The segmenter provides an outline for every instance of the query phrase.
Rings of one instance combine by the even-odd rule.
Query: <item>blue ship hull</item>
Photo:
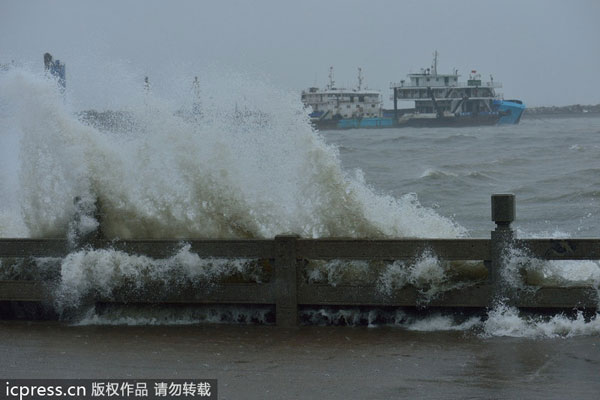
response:
[[[364,118],[360,119],[355,118],[351,119],[342,119],[337,122],[337,128],[340,129],[365,128],[376,128],[393,127],[393,119],[389,118]]]
[[[336,119],[313,120],[313,125],[317,128],[323,130],[352,129],[362,128],[366,129],[377,128],[391,128],[396,127],[393,118],[384,118],[376,117],[374,118],[358,118]]]
[[[521,100],[494,100],[492,107],[493,112],[481,112],[475,115],[468,113],[461,113],[450,117],[428,118],[414,118],[404,121],[395,121],[393,117],[360,118],[336,119],[313,120],[314,126],[322,130],[338,129],[375,128],[397,128],[406,126],[417,127],[450,127],[518,124],[526,107]]]
[[[518,124],[522,116],[525,109],[525,105],[519,100],[503,100],[499,102],[498,107],[498,111],[501,116],[498,122],[499,125],[504,124]]]

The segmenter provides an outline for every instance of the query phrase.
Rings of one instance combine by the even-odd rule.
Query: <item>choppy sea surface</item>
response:
[[[292,231],[304,237],[429,238],[488,237],[493,224],[490,220],[490,194],[507,191],[517,194],[517,231],[521,237],[600,237],[600,174],[600,118],[526,118],[517,126],[457,128],[357,130],[318,132],[311,127],[297,95],[276,89],[268,83],[237,74],[213,72],[202,75],[202,96],[196,99],[181,81],[173,81],[169,92],[143,90],[142,77],[120,77],[118,89],[105,82],[113,97],[99,90],[97,104],[80,102],[81,93],[69,90],[63,95],[53,80],[29,70],[15,69],[0,73],[0,237],[67,237],[74,249],[65,259],[1,260],[0,279],[14,279],[24,270],[59,270],[54,306],[60,313],[84,307],[82,300],[92,292],[107,297],[125,282],[137,288],[157,280],[167,287],[185,282],[210,282],[236,273],[256,282],[261,279],[252,260],[205,260],[190,252],[185,243],[164,261],[113,250],[95,250],[78,246],[78,238],[99,228],[110,239],[145,238],[267,238]],[[402,312],[382,317],[364,310],[305,310],[305,321],[316,324],[376,325],[379,320],[402,329],[426,331],[465,331],[481,337],[502,336],[537,338],[595,336],[600,333],[599,320],[595,314],[524,315],[502,304],[481,316],[443,315],[405,316]],[[445,290],[459,288],[453,273],[457,266],[439,259],[435,254],[425,253],[410,262],[396,262],[380,267],[381,274],[372,278],[369,262],[333,262],[312,265],[305,279],[334,285],[350,280],[373,278],[382,295],[409,284],[419,288],[427,301]],[[100,314],[81,308],[76,323],[91,325],[174,325],[218,322],[269,323],[268,309],[166,310],[136,308]],[[516,250],[509,274],[524,268],[537,274],[542,283],[600,287],[600,267],[596,261],[558,263],[533,260]],[[461,265],[462,273],[481,278],[481,265]],[[90,120],[81,113],[91,109],[104,117]]]
[[[467,229],[472,237],[487,237],[494,225],[490,220],[490,195],[496,193],[515,193],[517,203],[517,217],[514,225],[522,237],[539,236],[600,237],[600,117],[550,117],[523,118],[519,125],[480,127],[421,129],[408,128],[402,129],[330,131],[323,133],[325,140],[338,146],[343,167],[348,170],[357,168],[364,172],[366,181],[375,188],[398,197],[413,192],[423,206],[435,209],[437,213],[452,219]]]

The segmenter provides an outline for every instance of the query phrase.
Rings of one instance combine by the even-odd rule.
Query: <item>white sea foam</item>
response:
[[[407,330],[428,332],[435,331],[469,331],[481,325],[481,317],[471,317],[463,321],[460,320],[452,316],[446,315],[431,315],[433,316],[424,317],[419,319],[415,319],[406,325]]]
[[[89,309],[74,325],[117,325],[136,326],[216,324],[271,324],[273,319],[273,310],[267,307],[229,306],[170,307],[118,306],[111,309],[99,312],[94,308]]]
[[[394,311],[387,311],[378,309],[364,310],[358,308],[338,309],[321,308],[303,310],[302,317],[307,323],[321,325],[347,325],[351,326],[366,325],[373,327],[381,325],[391,326],[412,331],[426,332],[449,331],[461,331],[484,338],[497,337],[517,337],[534,339],[547,338],[567,338],[577,336],[600,335],[600,318],[598,314],[586,317],[580,312],[573,316],[559,314],[551,316],[529,315],[523,315],[517,309],[503,305],[499,306],[489,311],[487,316],[468,316],[436,313],[422,314],[400,310]]]
[[[456,177],[459,176],[455,173],[454,173],[433,168],[427,168],[420,176],[420,178],[441,178]]]
[[[395,311],[390,311],[379,309],[364,310],[357,308],[336,309],[326,308],[320,308],[316,309],[303,309],[300,317],[309,324],[322,325],[344,325],[353,326],[366,325],[370,327],[382,326],[390,326],[413,331],[429,332],[436,331],[468,331],[482,328],[482,320],[479,316],[465,317],[454,315],[445,315],[438,313],[419,315],[420,314],[406,312],[400,309]]]
[[[597,314],[589,320],[586,321],[584,316],[580,311],[574,319],[561,314],[550,317],[534,316],[522,316],[516,308],[501,305],[488,312],[488,318],[483,324],[483,336],[504,336],[517,337],[540,338],[571,337],[585,335],[600,335],[600,318]]]
[[[596,260],[573,260],[561,261],[553,260],[547,261],[533,257],[527,248],[522,248],[512,245],[505,252],[506,267],[503,271],[503,278],[508,287],[524,289],[526,285],[543,286],[590,286],[600,290],[600,263]],[[566,239],[570,236],[563,232],[528,234],[519,231],[517,236],[537,238],[547,237],[557,239]]]
[[[465,234],[464,229],[429,209],[422,207],[414,195],[395,198],[377,193],[365,183],[360,175],[348,175],[342,170],[335,148],[328,145],[310,126],[302,106],[294,94],[283,93],[260,81],[249,81],[240,76],[215,78],[218,87],[211,81],[202,82],[208,99],[203,102],[203,117],[199,122],[183,118],[179,108],[152,93],[139,97],[139,104],[132,104],[127,111],[135,122],[135,131],[128,135],[100,131],[82,123],[66,109],[52,82],[22,71],[12,71],[2,75],[0,83],[1,102],[11,102],[10,113],[1,117],[20,142],[18,188],[20,209],[2,210],[2,234],[8,237],[22,233],[4,221],[5,215],[20,216],[31,237],[65,236],[75,211],[73,198],[78,197],[87,201],[98,200],[103,232],[110,238],[154,237],[195,238],[270,237],[283,232],[295,232],[305,237],[350,236],[357,237],[417,236],[454,237]],[[235,113],[235,100],[246,99]]]
[[[433,253],[426,252],[413,263],[408,263],[397,261],[387,265],[380,277],[378,284],[380,291],[388,296],[396,289],[404,287],[408,285],[412,285],[420,289],[427,299],[429,299],[442,290],[442,285],[448,281],[448,279],[445,268],[447,263],[441,262]]]
[[[130,292],[141,290],[150,291],[155,296],[164,296],[165,288],[172,292],[177,291],[181,286],[192,285],[198,290],[210,290],[210,286],[220,279],[236,274],[243,275],[248,281],[261,282],[260,270],[252,260],[238,259],[218,259],[214,258],[204,259],[189,251],[189,245],[184,245],[171,257],[160,261],[148,257],[132,255],[119,251],[107,249],[89,250],[85,249],[73,252],[60,262],[61,278],[55,294],[57,309],[61,312],[66,309],[79,307],[83,299],[90,294],[105,300],[113,299],[113,290],[124,287]]]
[[[410,286],[416,288],[420,294],[419,304],[424,306],[444,292],[450,290],[465,287],[481,281],[485,276],[484,266],[479,262],[450,262],[439,259],[433,252],[426,250],[412,260],[402,261],[398,260],[391,262],[356,260],[311,261],[306,268],[306,278],[309,283],[326,284],[333,286],[344,285],[371,285],[375,282],[376,289],[382,297],[390,296],[397,290]]]
[[[3,236],[68,237],[75,246],[78,235],[85,235],[100,226],[107,238],[204,238],[271,237],[284,232],[295,232],[305,237],[349,236],[360,237],[402,237],[406,236],[453,237],[465,235],[464,228],[420,205],[415,194],[410,194],[397,198],[377,193],[367,185],[360,170],[349,176],[342,170],[336,149],[330,146],[310,127],[304,110],[294,94],[283,93],[260,81],[251,81],[239,75],[217,76],[203,82],[202,117],[190,118],[185,104],[166,101],[153,93],[139,93],[130,96],[132,103],[124,109],[134,128],[114,131],[87,126],[68,110],[53,81],[22,70],[14,70],[0,76],[0,94],[2,134],[14,144],[11,154],[6,154],[13,201],[1,204],[0,232]],[[184,251],[167,260],[157,260],[110,250],[79,250],[68,255],[61,263],[61,280],[57,294],[59,309],[75,306],[89,293],[110,297],[113,289],[126,280],[134,289],[144,285],[145,279],[164,280],[174,268],[183,268],[185,277],[194,279],[199,271],[219,275],[202,260],[185,260],[194,256]],[[245,104],[235,104],[239,99],[246,99]]]
[[[375,263],[362,260],[332,260],[330,261],[314,261],[309,264],[307,270],[307,279],[309,283],[325,283],[335,287],[340,284],[347,284],[358,281],[368,281],[371,275]]]
[[[581,261],[549,261],[537,259],[531,255],[527,248],[520,248],[513,244],[504,252],[505,266],[502,277],[509,289],[534,290],[540,286],[590,286],[596,289],[600,300],[600,265],[597,260]],[[584,335],[600,335],[600,313],[586,319],[580,311],[573,317],[560,314],[551,317],[535,315],[523,315],[518,309],[501,303],[488,312],[488,317],[483,324],[483,336],[501,336],[539,338],[570,337]],[[517,231],[519,237],[566,239],[571,235],[561,231],[532,233]]]

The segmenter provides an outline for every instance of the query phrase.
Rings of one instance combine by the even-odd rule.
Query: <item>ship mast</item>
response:
[[[200,84],[197,76],[194,77],[193,85],[193,89],[196,99],[199,99],[200,97]]]
[[[437,76],[437,64],[438,54],[437,49],[434,53],[434,57],[433,61],[432,70],[434,76]]]
[[[358,91],[361,91],[363,80],[362,72],[362,68],[360,67],[358,67]]]
[[[335,86],[333,71],[333,66],[330,66],[329,79],[329,85],[328,89],[333,89]]]
[[[198,116],[201,112],[201,95],[200,84],[197,76],[194,77],[193,86],[194,98],[192,108],[193,106],[193,113]]]

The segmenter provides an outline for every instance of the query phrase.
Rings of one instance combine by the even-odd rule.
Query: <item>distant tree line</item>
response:
[[[530,115],[559,114],[585,114],[589,113],[596,114],[600,114],[600,104],[594,105],[588,105],[574,104],[576,105],[560,106],[532,107],[527,107],[525,115],[529,114]]]

